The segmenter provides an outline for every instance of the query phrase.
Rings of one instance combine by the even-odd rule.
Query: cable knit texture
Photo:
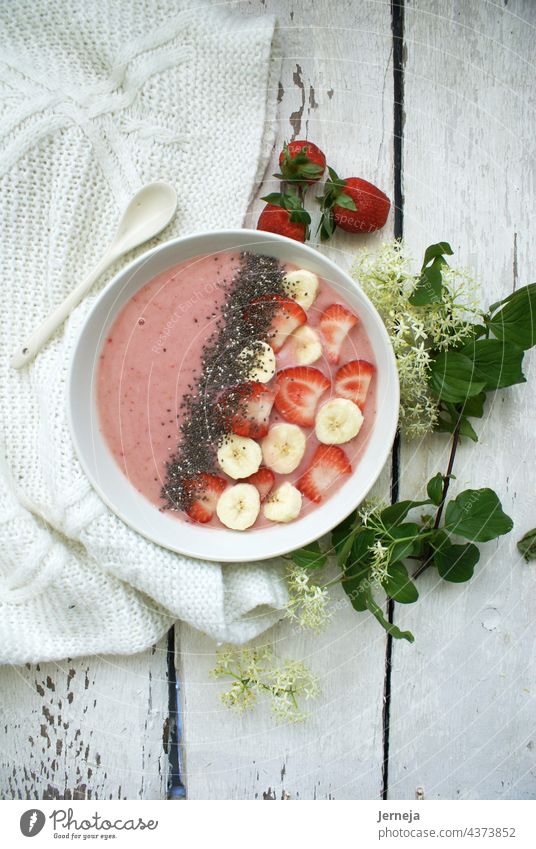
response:
[[[118,267],[109,271],[32,364],[20,373],[9,369],[9,355],[103,254],[127,199],[143,184],[161,178],[175,184],[179,199],[178,214],[161,239],[198,230],[240,226],[256,181],[263,173],[272,139],[264,130],[272,125],[279,60],[274,45],[274,22],[269,18],[249,19],[184,0],[98,0],[77,4],[65,0],[4,3],[0,11],[0,171],[2,215],[1,377],[0,548],[0,662],[19,663],[95,653],[134,653],[152,644],[179,618],[220,640],[242,643],[276,622],[287,597],[278,563],[226,566],[190,560],[153,545],[124,525],[100,500],[85,478],[72,447],[66,413],[66,375],[75,339],[97,293]]]

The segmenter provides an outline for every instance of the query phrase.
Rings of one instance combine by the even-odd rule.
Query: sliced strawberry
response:
[[[326,354],[329,362],[336,364],[339,360],[340,351],[345,338],[351,329],[357,324],[358,320],[356,316],[340,304],[335,303],[329,306],[320,317],[319,326],[325,341]]]
[[[275,400],[275,391],[258,382],[249,382],[233,387],[225,392],[218,402],[225,424],[236,434],[256,439],[263,437],[268,433],[270,414]]]
[[[184,484],[184,489],[189,494],[190,504],[186,511],[188,516],[199,523],[206,523],[210,521],[215,512],[217,503],[220,496],[226,487],[226,483],[223,479],[208,473],[201,473],[198,477]]]
[[[277,391],[275,402],[275,407],[278,411],[287,421],[303,426],[313,426],[316,408],[320,397],[331,385],[327,377],[317,369],[306,366],[286,368],[276,375]]]
[[[264,501],[274,486],[275,478],[273,471],[265,467],[260,467],[258,471],[247,478],[242,480],[243,483],[249,483],[255,486],[259,492],[261,502]]]
[[[245,317],[257,331],[261,337],[265,337],[275,352],[279,351],[290,334],[298,327],[306,323],[307,319],[306,313],[298,303],[292,299],[280,295],[276,293],[268,293],[255,298],[250,302],[245,311]]]
[[[335,394],[340,397],[351,400],[363,409],[372,377],[375,372],[374,366],[370,363],[364,360],[353,360],[340,367],[335,376],[334,384]]]
[[[310,467],[298,481],[296,486],[307,498],[314,502],[319,503],[330,488],[339,480],[342,475],[349,475],[352,470],[350,462],[341,448],[333,445],[319,445],[314,454]]]

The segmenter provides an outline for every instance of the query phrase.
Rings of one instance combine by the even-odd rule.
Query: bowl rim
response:
[[[98,294],[82,321],[71,352],[67,383],[67,415],[70,433],[78,460],[93,489],[116,516],[134,531],[158,546],[184,556],[211,562],[230,563],[260,562],[282,556],[297,548],[306,546],[328,533],[362,503],[378,479],[390,454],[398,427],[400,400],[399,379],[395,356],[391,341],[379,312],[357,281],[353,279],[347,271],[312,246],[273,233],[245,228],[228,228],[213,230],[201,230],[164,241],[143,252],[118,269]],[[235,552],[232,557],[224,552],[212,554],[195,554],[178,546],[171,546],[146,530],[142,530],[108,495],[94,475],[86,460],[84,452],[78,440],[73,399],[73,390],[76,380],[77,355],[91,317],[114,288],[149,262],[153,256],[200,238],[205,239],[209,236],[236,239],[242,250],[248,250],[247,244],[241,244],[242,240],[250,239],[253,244],[276,242],[288,245],[290,249],[302,251],[305,258],[308,254],[313,261],[318,258],[337,275],[342,275],[349,288],[358,288],[360,298],[365,301],[371,313],[375,317],[379,336],[385,348],[390,369],[389,385],[392,398],[390,406],[393,412],[381,451],[377,455],[376,471],[370,477],[364,494],[357,500],[349,499],[343,514],[337,513],[332,520],[323,523],[320,533],[316,532],[300,541],[300,546],[284,544],[266,553],[252,557]],[[244,532],[216,529],[237,536],[243,540],[247,537]],[[324,505],[320,505],[314,512],[324,509],[324,514],[332,499],[328,499]],[[142,288],[156,275],[152,274],[138,289]],[[141,495],[154,510],[159,508]],[[215,529],[206,527],[205,532],[211,535]],[[92,390],[90,404],[95,404],[94,393]],[[115,459],[110,452],[110,460],[115,463]],[[119,310],[114,311],[115,320]]]

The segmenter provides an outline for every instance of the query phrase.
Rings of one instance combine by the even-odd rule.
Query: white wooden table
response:
[[[277,726],[265,708],[242,718],[225,711],[217,699],[222,686],[207,675],[214,662],[215,643],[184,626],[176,627],[176,664],[180,690],[181,774],[188,798],[243,799],[416,798],[534,798],[536,794],[535,643],[536,567],[523,564],[514,542],[535,524],[536,364],[534,354],[525,358],[529,384],[498,394],[483,421],[479,446],[462,447],[456,462],[457,487],[492,485],[516,522],[513,534],[487,546],[474,580],[463,586],[439,584],[431,573],[420,579],[421,600],[408,608],[395,607],[395,622],[414,631],[416,644],[395,643],[390,657],[384,633],[371,619],[344,606],[322,637],[297,635],[284,623],[265,636],[279,655],[303,658],[320,677],[324,694],[312,706],[312,717],[302,727]],[[277,14],[285,59],[278,91],[278,141],[307,136],[324,148],[342,176],[354,174],[369,178],[399,202],[397,212],[374,242],[401,232],[418,258],[428,243],[446,238],[456,250],[455,261],[477,269],[486,303],[535,278],[534,216],[536,209],[535,127],[536,77],[534,51],[536,4],[531,0],[404,0],[316,0],[254,0],[233,3],[243,15]],[[2,710],[0,790],[4,798],[165,798],[170,771],[168,754],[175,718],[168,701],[168,658],[166,640],[137,657],[94,658],[0,670]],[[415,495],[434,472],[445,469],[448,442],[436,435],[425,443],[401,445],[400,497]],[[328,252],[347,267],[363,239],[337,236]],[[393,469],[385,469],[378,491],[388,493]],[[259,206],[250,212],[253,226]]]

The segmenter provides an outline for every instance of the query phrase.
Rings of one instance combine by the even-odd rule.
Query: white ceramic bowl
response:
[[[145,253],[118,273],[100,294],[84,323],[74,351],[69,378],[69,410],[72,435],[80,462],[96,490],[113,511],[132,528],[149,539],[172,550],[198,558],[225,562],[259,560],[286,553],[320,537],[335,526],[363,501],[379,474],[389,455],[397,425],[399,405],[399,389],[395,357],[385,328],[373,305],[352,279],[332,262],[308,246],[273,234],[250,230],[228,230],[193,235],[169,241]],[[376,420],[361,460],[345,484],[324,503],[296,522],[241,532],[181,522],[173,513],[161,511],[138,492],[123,474],[111,454],[99,429],[96,405],[95,379],[99,353],[110,327],[121,308],[135,293],[157,274],[194,256],[238,249],[269,255],[311,270],[326,279],[346,300],[363,322],[373,349],[377,367],[377,409]]]

